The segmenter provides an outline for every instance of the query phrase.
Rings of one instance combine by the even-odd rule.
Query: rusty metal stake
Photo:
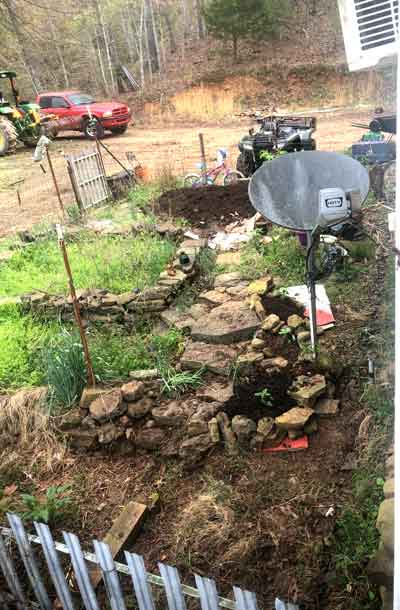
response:
[[[22,204],[21,195],[19,190],[17,190],[17,195],[19,207],[20,210],[22,210]]]
[[[202,181],[203,185],[207,185],[207,167],[204,142],[204,137],[202,133],[199,133],[200,148],[201,156],[201,163]]]
[[[60,225],[56,225],[59,244],[62,253],[69,284],[70,291],[74,312],[75,319],[78,327],[86,363],[88,385],[94,387],[95,385],[95,378],[86,336],[83,328],[79,305],[74,285],[72,273],[69,262],[67,251],[61,226]]]
[[[52,176],[59,203],[62,214],[65,219],[65,212],[64,207],[59,188],[52,162],[48,147],[46,147],[46,152],[47,158]]]

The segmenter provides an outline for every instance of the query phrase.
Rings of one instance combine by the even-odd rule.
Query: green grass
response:
[[[367,384],[361,398],[362,403],[372,417],[371,428],[367,444],[359,456],[358,465],[353,475],[352,488],[352,498],[346,502],[338,518],[330,551],[331,559],[330,571],[335,575],[335,582],[347,597],[345,607],[351,610],[376,610],[382,606],[377,589],[371,585],[366,574],[367,563],[377,550],[379,543],[379,534],[376,528],[376,520],[380,503],[383,499],[384,463],[387,448],[392,437],[393,423],[393,389],[379,385]],[[373,338],[379,357],[379,365],[384,366],[393,355],[394,303],[394,264],[392,260],[388,260],[385,295],[386,309],[384,319],[380,319],[380,326]]]
[[[261,235],[256,231],[251,239],[241,252],[241,258],[240,271],[244,277],[251,279],[255,279],[269,273],[280,278],[285,285],[292,284],[304,283],[305,267],[305,260],[304,253],[299,244],[297,237],[292,234],[288,231],[280,229],[274,229],[270,235],[273,239],[272,243],[263,244]]]
[[[76,288],[103,288],[119,294],[137,288],[142,289],[154,285],[160,273],[173,256],[176,247],[170,242],[153,235],[142,234],[134,238],[108,237],[95,238],[87,233],[78,240],[68,244],[68,254]],[[39,241],[14,253],[14,257],[0,267],[0,294],[10,296],[40,290],[55,294],[65,294],[67,290],[67,280],[62,258],[57,242],[53,240]]]
[[[55,325],[44,326],[36,323],[31,316],[22,316],[15,305],[0,307],[0,390],[15,389],[20,387],[40,385],[44,381],[43,369],[41,362],[41,353],[43,349],[53,332]]]
[[[50,387],[56,411],[61,404],[65,408],[79,398],[85,379],[84,363],[79,338],[75,330],[70,327],[64,327],[55,322],[46,325],[29,315],[22,315],[17,306],[2,306],[0,312],[0,391],[13,390],[23,387],[30,387],[47,383]],[[131,370],[155,368],[160,360],[170,365],[176,355],[181,351],[183,343],[182,334],[176,330],[171,330],[161,336],[153,332],[150,327],[143,327],[128,335],[121,329],[108,330],[92,328],[87,336],[95,374],[98,381],[106,382],[127,379]]]

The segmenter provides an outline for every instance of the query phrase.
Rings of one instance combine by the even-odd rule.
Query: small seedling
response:
[[[30,521],[36,521],[50,523],[58,520],[63,517],[66,507],[71,506],[72,500],[67,494],[70,490],[70,486],[52,486],[47,489],[45,498],[41,499],[35,496],[28,494],[21,494],[22,501],[27,508],[22,514],[23,518]]]
[[[260,399],[261,403],[265,406],[270,407],[272,406],[272,395],[269,389],[268,388],[264,388],[264,389],[254,394],[255,397]]]
[[[289,338],[287,339],[293,343],[296,341],[296,337],[294,335],[292,331],[293,330],[288,327],[284,327],[279,330],[279,335]]]

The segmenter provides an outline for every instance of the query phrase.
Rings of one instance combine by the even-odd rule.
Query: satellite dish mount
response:
[[[309,309],[312,350],[315,358],[317,351],[316,281],[333,268],[328,263],[322,271],[316,267],[316,254],[321,234],[329,228],[341,224],[351,222],[359,210],[369,191],[369,178],[367,170],[357,161],[349,157],[335,153],[307,151],[289,154],[264,164],[254,174],[249,185],[249,197],[254,207],[268,220],[275,224],[307,235],[306,278],[310,301]]]

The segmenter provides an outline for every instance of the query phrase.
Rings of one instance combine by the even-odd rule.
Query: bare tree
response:
[[[16,11],[16,7],[13,0],[3,0],[3,3],[7,10],[11,26],[19,47],[23,64],[29,75],[32,83],[33,88],[36,94],[42,89],[41,82],[37,73],[33,58],[28,50],[29,46],[25,40],[19,18]]]

